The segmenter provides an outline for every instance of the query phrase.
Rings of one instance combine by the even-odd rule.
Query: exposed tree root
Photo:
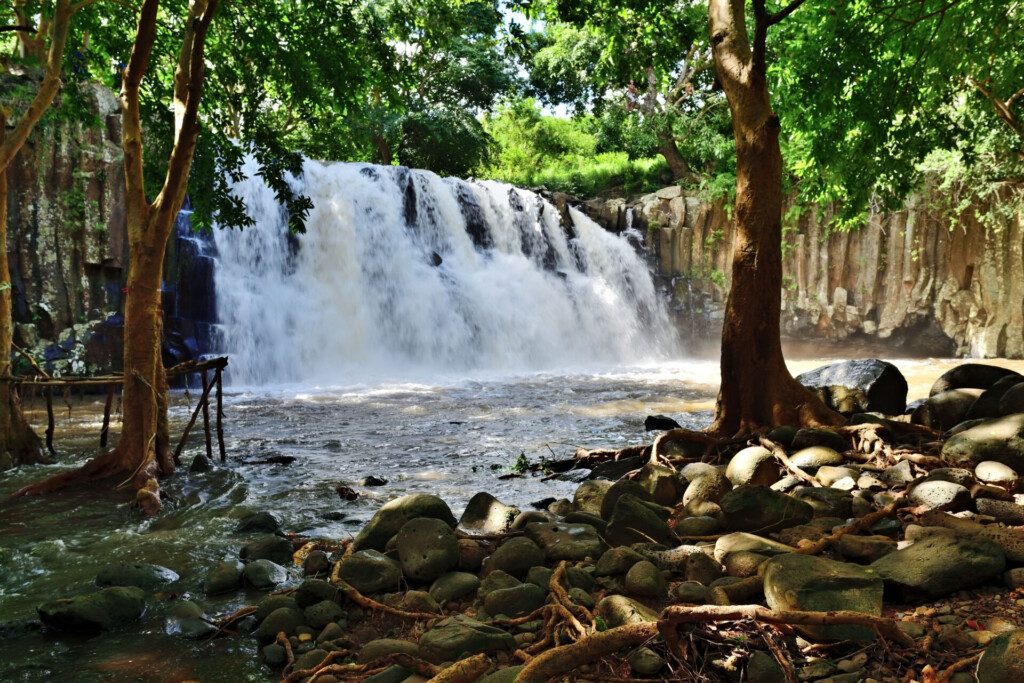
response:
[[[337,562],[331,577],[330,582],[337,587],[353,602],[363,608],[400,618],[417,621],[432,621],[443,617],[439,614],[420,612],[411,612],[392,607],[374,600],[362,594],[355,588],[340,578],[339,574],[341,562]]]
[[[783,447],[779,444],[764,437],[760,437],[759,442],[762,446],[770,451],[773,455],[786,469],[799,478],[813,487],[822,487],[823,485],[814,477],[792,463],[789,459]]]
[[[589,664],[606,656],[625,648],[638,646],[658,635],[658,625],[655,621],[636,624],[631,624],[593,633],[571,644],[553,648],[535,657],[526,664],[516,679],[516,683],[543,683],[551,679],[569,672],[584,664]]]
[[[594,623],[594,616],[586,607],[576,604],[570,597],[562,584],[567,568],[567,562],[563,560],[556,567],[549,580],[549,590],[558,603],[567,611],[572,618],[573,625],[582,634],[587,632],[578,619],[588,624]]]
[[[339,651],[334,651],[327,653],[323,659],[313,668],[296,670],[289,673],[282,679],[282,683],[296,683],[306,678],[320,674],[321,671],[331,665],[334,660],[343,658],[350,654],[346,651],[343,650]]]
[[[471,657],[463,659],[436,673],[433,677],[429,679],[429,683],[473,683],[486,673],[491,667],[490,662],[485,654],[478,654]]]
[[[905,498],[905,493],[901,493],[892,503],[880,509],[863,516],[815,542],[800,545],[795,552],[800,554],[817,555],[835,543],[844,536],[853,533],[857,533],[868,528],[880,520],[894,515],[902,508],[907,506],[910,502]]]
[[[755,575],[738,581],[713,588],[710,593],[711,599],[715,605],[726,606],[747,603],[763,595],[764,578]]]
[[[758,629],[764,642],[783,671],[784,676],[787,682],[796,682],[798,678],[795,668],[785,648],[776,641],[774,633],[769,629],[759,624]]]
[[[295,661],[294,653],[287,635],[283,630],[276,635],[275,642],[280,645],[285,649],[287,660],[283,671],[288,671]]]

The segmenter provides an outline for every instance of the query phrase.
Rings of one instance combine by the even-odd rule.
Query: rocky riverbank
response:
[[[907,383],[894,367],[879,360],[841,363],[801,377],[836,408],[850,415],[850,425],[832,430],[780,428],[752,440],[715,442],[687,430],[670,429],[658,436],[656,447],[581,452],[569,470],[551,476],[580,481],[572,498],[547,499],[521,509],[480,492],[457,519],[444,499],[423,492],[384,504],[354,539],[343,543],[285,535],[274,515],[259,511],[237,523],[238,555],[210,568],[202,589],[181,595],[175,572],[153,565],[113,565],[98,574],[95,593],[40,605],[39,616],[47,629],[90,633],[128,627],[147,607],[164,612],[166,631],[187,638],[229,637],[255,641],[269,674],[291,681],[543,680],[571,667],[577,680],[646,679],[860,681],[917,680],[1016,681],[1024,669],[1024,496],[1017,492],[1024,469],[1024,417],[1012,399],[1024,376],[993,366],[965,363],[939,377],[926,401],[906,406]],[[266,592],[266,597],[249,608],[211,617],[217,597],[245,589]],[[670,421],[650,420],[651,426],[672,427]]]

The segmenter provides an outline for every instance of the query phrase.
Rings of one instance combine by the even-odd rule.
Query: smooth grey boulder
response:
[[[145,593],[137,587],[106,587],[92,594],[50,601],[40,606],[37,611],[43,624],[47,627],[59,631],[86,633],[95,633],[121,627],[138,620],[145,611]]]
[[[235,590],[241,586],[242,573],[244,566],[238,561],[230,560],[218,563],[208,573],[204,581],[204,590],[207,595],[217,595]]]
[[[580,561],[589,558],[599,558],[606,546],[595,528],[587,524],[560,523],[556,522],[544,523],[535,522],[526,526],[527,537],[531,539],[543,550],[548,561],[566,560],[572,562]]]
[[[466,656],[482,653],[511,652],[516,649],[516,642],[512,635],[500,629],[469,618],[460,613],[439,622],[421,636],[419,643],[420,656],[433,663],[454,662]]]
[[[483,602],[485,611],[492,616],[502,615],[513,618],[517,618],[529,614],[544,604],[547,596],[547,591],[533,583],[523,583],[516,586],[492,591],[488,593]]]
[[[1024,473],[1024,413],[1018,413],[991,420],[965,430],[951,437],[944,443],[941,454],[943,460],[953,466],[967,468],[973,470],[983,461],[994,461],[1007,465],[1019,474]]]
[[[340,577],[363,594],[371,594],[381,592],[397,590],[400,586],[402,575],[401,565],[393,559],[375,550],[362,550],[354,553],[343,562],[340,569]]]
[[[258,590],[268,590],[286,581],[288,577],[287,570],[280,565],[265,559],[261,559],[253,561],[246,565],[243,571],[243,579],[246,584]]]
[[[761,446],[750,446],[739,451],[730,460],[726,469],[726,476],[734,486],[741,486],[745,484],[751,484],[763,486],[770,486],[781,479],[780,468],[773,455],[769,450]]]
[[[447,503],[437,496],[431,494],[417,493],[396,498],[383,505],[363,528],[353,541],[354,550],[370,549],[375,550],[383,550],[390,538],[396,534],[407,521],[422,517],[443,520],[450,527],[456,527],[456,521]]]
[[[895,365],[878,359],[860,359],[844,361],[823,366],[797,376],[796,380],[816,393],[832,409],[847,415],[860,412],[880,412],[887,415],[900,415],[905,410],[908,387],[907,381]]]
[[[871,564],[870,568],[885,580],[886,585],[899,590],[936,597],[941,597],[969,587],[1000,579],[1006,564],[1004,552],[994,541],[978,536],[958,536],[942,534],[926,535],[907,547],[888,554]]]
[[[396,546],[403,572],[408,579],[419,582],[430,582],[457,566],[459,559],[459,547],[457,539],[450,526],[444,521],[433,518],[415,518],[403,525],[396,536]]]

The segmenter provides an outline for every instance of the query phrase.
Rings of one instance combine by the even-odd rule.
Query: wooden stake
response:
[[[203,388],[203,399],[201,403],[203,415],[203,423],[207,458],[211,460],[213,458],[210,426],[209,403],[208,397],[211,386],[209,382],[207,369],[203,369],[201,373]]]
[[[114,397],[116,390],[116,385],[109,384],[104,407],[104,414],[100,437],[100,446],[101,450],[106,448],[108,440],[109,426],[111,411]]]
[[[53,407],[53,393],[52,388],[47,388],[46,395],[47,416],[48,422],[45,434],[46,446],[51,455],[57,455],[53,445],[53,438],[55,427],[55,421]]]
[[[184,430],[174,453],[174,458],[177,463],[181,453],[187,440],[189,434],[197,419],[203,405],[208,398],[209,387],[205,387],[193,412],[189,421]]]
[[[223,428],[223,381],[222,368],[218,367],[215,372],[214,381],[216,388],[216,428],[219,452],[221,463],[226,462],[226,453]]]

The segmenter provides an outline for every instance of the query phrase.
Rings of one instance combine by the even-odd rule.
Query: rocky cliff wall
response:
[[[871,214],[861,229],[845,232],[832,231],[828,220],[809,213],[784,232],[784,279],[782,325],[784,337],[800,341],[865,343],[908,354],[1024,358],[1024,211],[1008,211],[991,226],[982,226],[977,208],[965,211],[954,224],[922,197],[911,198],[902,211]],[[676,186],[633,200],[593,200],[585,204],[588,214],[612,230],[640,229],[655,256],[659,272],[671,282],[675,308],[695,338],[717,339],[729,283],[734,235],[733,224],[721,203],[707,203],[686,195]]]

